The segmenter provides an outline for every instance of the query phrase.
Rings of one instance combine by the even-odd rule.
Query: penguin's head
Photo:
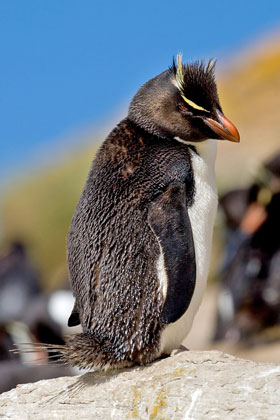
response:
[[[197,62],[185,65],[182,64],[182,54],[177,54],[177,64],[173,61],[173,67],[155,77],[142,86],[131,101],[128,117],[138,125],[153,134],[163,137],[173,138],[177,137],[188,142],[199,142],[208,139],[224,139],[235,142],[239,142],[240,138],[236,128],[223,114],[219,101],[214,73],[215,62],[211,61],[207,65]]]

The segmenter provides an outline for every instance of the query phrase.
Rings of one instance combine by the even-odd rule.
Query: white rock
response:
[[[183,420],[218,419],[275,420],[280,418],[280,366],[273,364],[258,363],[233,357],[216,351],[186,351],[148,366],[128,369],[113,373],[94,372],[74,377],[66,377],[42,381],[32,384],[20,385],[15,389],[0,395],[0,418],[15,420],[73,419],[77,420],[136,419],[170,419]]]

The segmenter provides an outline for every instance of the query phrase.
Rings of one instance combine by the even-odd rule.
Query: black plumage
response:
[[[176,263],[167,259],[167,267],[173,274],[182,271],[178,276],[178,282],[182,281],[188,284],[187,272],[190,271],[184,258],[190,252],[192,261],[191,270],[194,270],[193,250],[188,252],[188,244],[192,241],[190,228],[186,233],[184,228],[188,225],[186,208],[193,200],[194,186],[189,151],[187,147],[173,140],[164,139],[146,132],[129,119],[125,119],[112,132],[101,148],[95,159],[85,187],[73,218],[68,237],[68,261],[71,281],[83,330],[88,338],[92,365],[96,363],[97,354],[102,348],[102,365],[109,363],[114,365],[133,362],[146,363],[155,358],[159,352],[160,333],[164,323],[169,322],[169,310],[162,312],[165,303],[159,289],[156,264],[160,250],[153,229],[158,233],[163,247],[168,239],[164,239],[159,231],[164,226],[172,231],[167,235],[170,241],[169,249],[177,253],[182,246],[182,254]],[[181,225],[175,220],[183,205]],[[95,340],[99,343],[95,354],[93,350]],[[189,300],[194,288],[190,286]],[[178,239],[178,247],[173,246]],[[90,364],[88,355],[86,365]],[[77,342],[74,336],[73,343]],[[170,208],[167,212],[165,206]]]

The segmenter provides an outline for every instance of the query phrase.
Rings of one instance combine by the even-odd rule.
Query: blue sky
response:
[[[136,2],[131,1],[57,0],[1,0],[0,5],[0,51],[1,55],[0,76],[0,183],[8,180],[11,174],[27,167],[29,161],[41,149],[55,150],[62,138],[85,127],[93,127],[127,103],[140,85],[153,76],[164,70],[171,64],[172,56],[181,50],[185,61],[201,58],[218,57],[221,63],[233,53],[280,27],[280,0],[270,1],[188,1],[143,0]]]

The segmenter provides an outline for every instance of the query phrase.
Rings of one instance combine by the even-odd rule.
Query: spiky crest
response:
[[[186,70],[183,64],[182,59],[182,53],[178,53],[176,58],[177,66],[173,57],[173,64],[170,70],[172,72],[173,78],[172,83],[179,89],[182,99],[189,105],[193,108],[202,111],[209,113],[210,111],[197,104],[185,96],[185,76]],[[195,63],[203,69],[207,74],[213,75],[214,70],[216,62],[216,60],[210,59],[206,67],[201,63]]]

